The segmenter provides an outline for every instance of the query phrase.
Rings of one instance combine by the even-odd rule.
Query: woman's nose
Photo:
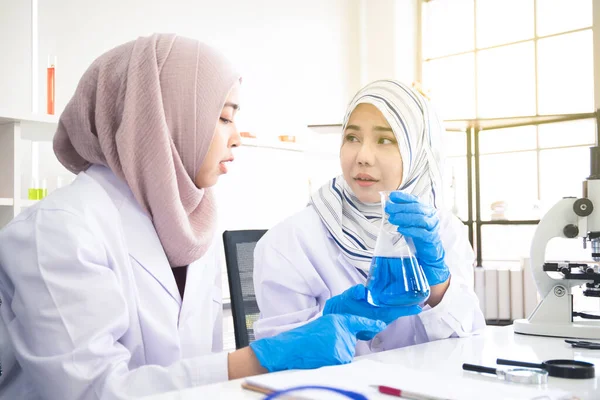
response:
[[[360,149],[357,155],[356,160],[359,165],[366,165],[370,166],[374,165],[375,155],[374,149],[368,144],[362,144]]]
[[[239,147],[241,144],[241,137],[238,128],[236,127],[231,135],[229,139],[228,147]]]

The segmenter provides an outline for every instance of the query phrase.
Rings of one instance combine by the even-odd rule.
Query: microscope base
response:
[[[596,321],[581,321],[559,324],[543,323],[532,323],[526,319],[514,320],[514,332],[523,334],[543,336],[568,338],[587,339],[593,339],[600,340],[600,324]]]

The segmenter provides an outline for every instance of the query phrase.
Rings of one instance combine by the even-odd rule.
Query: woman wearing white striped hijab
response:
[[[344,118],[340,152],[342,175],[334,178],[312,195],[310,204],[306,208],[269,230],[257,245],[255,252],[254,284],[261,317],[253,327],[257,338],[270,336],[306,323],[325,313],[355,314],[389,323],[388,327],[371,341],[359,343],[356,348],[357,354],[390,349],[437,339],[471,335],[486,325],[473,289],[473,253],[462,224],[454,215],[442,209],[442,143],[443,125],[429,103],[420,93],[397,81],[384,80],[371,83],[359,91],[349,105]],[[364,287],[382,217],[379,192],[395,190],[386,206],[387,219],[398,228],[399,232],[413,240],[417,258],[431,287],[431,295],[425,304],[407,308],[373,307],[366,302]]]

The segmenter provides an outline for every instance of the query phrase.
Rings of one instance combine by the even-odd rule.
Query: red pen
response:
[[[399,397],[412,400],[448,400],[440,397],[426,395],[404,390],[399,389],[387,386],[379,385],[372,385],[372,387],[377,388],[380,393],[392,396]]]

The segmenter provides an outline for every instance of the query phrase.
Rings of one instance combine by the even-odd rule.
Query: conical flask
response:
[[[397,227],[389,223],[387,214],[385,212],[385,206],[389,199],[390,192],[380,192],[381,197],[382,217],[381,225],[376,244],[367,282],[368,300],[374,306],[411,306],[420,304],[426,301],[430,294],[430,288],[423,271],[414,254],[411,244],[397,231]]]

